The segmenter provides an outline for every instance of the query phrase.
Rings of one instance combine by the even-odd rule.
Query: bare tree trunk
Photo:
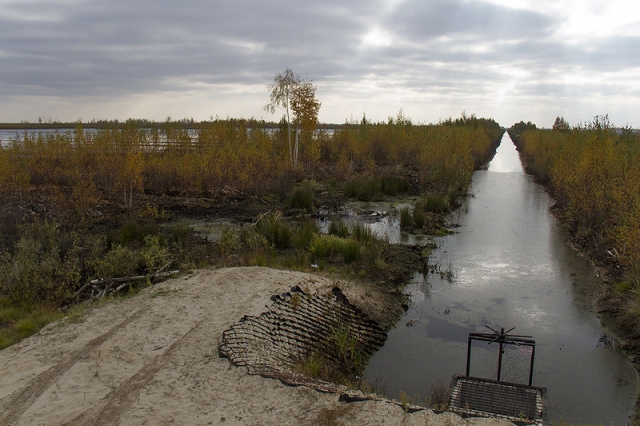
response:
[[[287,97],[287,106],[286,110],[287,114],[287,126],[288,142],[289,146],[290,162],[293,164],[292,146],[291,137],[290,118],[288,102],[289,102]]]
[[[297,168],[298,157],[299,143],[299,130],[298,125],[296,125],[295,134],[295,140],[294,159],[294,168]]]

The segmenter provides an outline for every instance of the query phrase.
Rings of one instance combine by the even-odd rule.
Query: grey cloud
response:
[[[288,66],[326,86],[328,91],[367,79],[374,79],[379,89],[391,92],[401,88],[419,94],[488,94],[505,79],[501,66],[525,70],[530,77],[515,87],[524,96],[566,96],[567,90],[559,80],[575,71],[599,73],[640,67],[640,39],[636,37],[612,37],[568,44],[554,36],[559,19],[540,12],[523,11],[471,0],[406,0],[388,13],[383,0],[377,2],[325,0],[313,2],[223,0],[214,2],[203,0],[170,1],[166,0],[48,2],[43,0],[14,4],[0,18],[0,95],[44,95],[64,97],[118,96],[178,91],[192,83],[266,85],[276,73]],[[362,37],[375,26],[387,31],[397,43],[384,47],[363,48]]]
[[[405,4],[385,20],[389,27],[396,28],[399,34],[417,41],[427,40],[443,36],[451,36],[455,37],[466,36],[468,42],[476,42],[489,39],[493,41],[507,39],[518,39],[536,37],[545,37],[554,29],[557,23],[551,18],[541,13],[512,9],[478,1],[446,0],[419,1],[415,0]]]

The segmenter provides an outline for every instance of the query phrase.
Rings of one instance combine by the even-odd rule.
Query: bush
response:
[[[185,242],[189,235],[191,231],[190,227],[187,225],[175,225],[170,228],[171,241],[175,244],[181,245]]]
[[[144,245],[141,254],[144,267],[147,272],[154,273],[167,270],[172,262],[171,255],[163,240],[160,236],[152,235],[145,236]]]
[[[59,306],[65,303],[79,286],[81,278],[81,271],[79,259],[80,249],[76,244],[77,234],[61,232],[56,223],[45,221],[20,226],[22,237],[16,242],[14,255],[6,254],[2,256],[2,265],[0,269],[2,273],[3,290],[13,302],[44,303]]]
[[[135,275],[138,271],[142,262],[140,254],[126,247],[119,245],[115,245],[112,249],[108,251],[98,263],[96,269],[97,276],[100,278],[105,278],[129,276]]]

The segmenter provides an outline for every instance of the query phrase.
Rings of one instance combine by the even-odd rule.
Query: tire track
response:
[[[151,381],[161,368],[165,366],[167,361],[183,344],[186,340],[198,331],[202,325],[208,318],[204,318],[197,323],[186,333],[172,344],[164,353],[153,358],[153,360],[142,368],[117,388],[113,390],[105,397],[105,401],[89,409],[70,421],[64,424],[64,426],[89,425],[102,425],[117,424],[122,414],[130,407],[132,403],[138,399],[141,389]]]
[[[81,359],[86,357],[89,353],[112,337],[117,332],[138,318],[145,312],[145,308],[141,308],[131,316],[115,326],[105,333],[95,338],[82,348],[69,355],[67,359],[39,374],[29,381],[26,387],[11,394],[0,401],[3,407],[3,412],[0,416],[0,425],[4,426],[7,425],[15,424],[22,414],[49,388],[58,377],[64,374],[68,371]]]

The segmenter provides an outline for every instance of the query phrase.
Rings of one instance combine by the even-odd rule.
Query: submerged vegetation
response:
[[[299,130],[297,160],[291,161],[286,121],[276,124],[240,119],[213,120],[199,123],[186,121],[106,123],[88,129],[76,122],[74,131],[49,133],[25,132],[11,141],[0,141],[0,293],[3,309],[37,305],[45,312],[67,309],[83,298],[77,292],[89,282],[145,275],[150,283],[158,274],[210,265],[263,265],[308,270],[312,268],[333,270],[359,277],[395,277],[394,260],[388,256],[389,244],[374,238],[365,225],[348,226],[336,224],[327,236],[320,233],[311,214],[322,205],[340,205],[347,197],[370,200],[407,195],[423,200],[412,210],[411,226],[429,231],[431,222],[441,223],[443,213],[454,207],[456,198],[466,193],[473,170],[489,162],[503,131],[495,121],[466,117],[433,125],[416,125],[401,113],[385,122],[347,122],[328,131],[324,125],[316,131]],[[227,230],[217,238],[202,237],[180,219],[196,218],[225,218],[252,225]],[[2,315],[0,329],[15,329],[20,321],[15,315]]]

